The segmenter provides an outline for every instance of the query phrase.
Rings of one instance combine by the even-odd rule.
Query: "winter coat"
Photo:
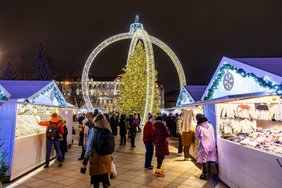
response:
[[[120,129],[120,133],[118,133],[122,136],[125,136],[127,133],[127,129],[125,125],[126,118],[125,120],[125,118],[121,118],[119,124]]]
[[[111,154],[103,156],[98,155],[95,151],[95,148],[90,156],[90,159],[89,174],[92,175],[106,174],[111,172],[111,166],[112,156]],[[110,130],[111,131],[112,131],[109,123],[106,119],[102,119],[96,122],[95,123],[95,127],[100,128],[105,128]],[[96,138],[98,137],[96,137],[98,129],[91,129],[91,131],[94,131],[94,143]],[[92,142],[91,146],[93,144]],[[90,148],[90,143],[89,146]]]
[[[58,123],[58,127],[61,134],[63,135],[64,134],[64,130],[61,123],[59,123],[59,121],[57,117],[51,117],[50,121],[46,121],[38,122],[39,125],[44,126],[50,126],[51,125],[50,122],[54,123]]]
[[[216,148],[215,144],[214,131],[213,126],[208,122],[206,121],[197,125],[196,130],[195,136],[199,138],[200,139],[198,149],[197,159],[197,163],[206,163],[210,161],[216,162],[217,160]]]
[[[164,123],[164,122],[157,120],[154,124],[154,140],[156,153],[156,157],[164,157],[165,155],[169,155],[168,140],[167,140],[169,136],[169,131],[166,127]]]
[[[154,126],[152,122],[151,121],[147,121],[144,127],[143,132],[143,142],[153,142],[154,140]]]
[[[64,139],[60,140],[60,147],[61,151],[67,152],[67,138],[68,130],[66,125],[63,126],[64,132],[64,134],[62,134],[62,138]]]

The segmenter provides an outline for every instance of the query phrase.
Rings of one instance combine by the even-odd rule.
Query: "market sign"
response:
[[[202,100],[208,100],[231,95],[244,94],[258,92],[267,92],[279,95],[282,95],[282,77],[273,74],[263,70],[259,69],[229,58],[223,57],[217,69],[202,98]]]

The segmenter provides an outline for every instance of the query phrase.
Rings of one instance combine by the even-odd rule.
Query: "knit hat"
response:
[[[153,116],[151,113],[148,113],[148,120],[150,120]]]
[[[196,119],[198,123],[199,124],[207,121],[207,118],[202,114],[198,113],[197,115],[196,113]]]
[[[51,117],[57,117],[57,113],[55,112],[51,114]]]
[[[93,116],[95,117],[96,116],[99,114],[99,110],[97,109],[95,109],[94,112]]]

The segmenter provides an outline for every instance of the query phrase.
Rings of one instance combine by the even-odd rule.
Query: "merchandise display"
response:
[[[24,136],[29,136],[31,135],[45,133],[46,129],[46,127],[39,126],[37,123],[37,117],[32,115],[20,115],[17,117],[16,126],[17,124],[15,134],[16,138],[18,138]]]
[[[218,104],[219,120],[219,137],[234,142],[239,143],[243,145],[252,147],[273,153],[282,154],[282,123],[280,117],[282,112],[280,101],[271,103],[270,102],[266,103],[265,100],[261,99],[262,100],[261,104],[256,102],[260,100],[248,100],[235,103],[228,103]],[[281,122],[281,126],[272,129],[273,122]],[[260,121],[262,120],[267,122],[267,127],[260,127]]]
[[[16,121],[16,125],[15,136],[16,138],[20,138],[26,136],[30,136],[38,134],[41,134],[46,132],[46,127],[42,126],[40,126],[36,123],[40,120],[48,120],[50,117],[50,112],[49,114],[50,109],[42,106],[33,107],[35,106],[29,106],[19,105],[18,108],[18,113]]]

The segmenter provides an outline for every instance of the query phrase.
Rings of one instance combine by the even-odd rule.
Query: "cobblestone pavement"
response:
[[[209,182],[198,179],[202,171],[195,165],[194,161],[184,161],[182,157],[176,156],[177,148],[176,149],[177,141],[171,138],[169,142],[170,155],[166,157],[163,163],[163,168],[165,172],[165,177],[156,177],[154,174],[154,170],[144,170],[144,159],[145,149],[142,140],[142,133],[138,133],[136,139],[136,147],[132,148],[128,142],[126,146],[119,146],[119,136],[116,137],[116,143],[117,143],[113,157],[117,170],[118,174],[116,178],[110,180],[112,188],[147,188],[151,188],[155,187],[160,188],[164,187],[167,188],[172,188],[176,187],[181,188],[190,188],[203,187],[207,188],[214,187],[222,188],[227,186],[215,179]],[[86,175],[80,173],[81,161],[77,160],[80,155],[81,149],[77,144],[77,136],[74,136],[74,143],[66,154],[66,159],[62,167],[58,167],[54,162],[48,169],[44,169],[42,166],[32,171],[26,175],[8,184],[4,184],[4,187],[9,187],[28,188],[32,187],[49,188],[74,187],[81,188],[90,188],[90,178],[87,171]],[[153,165],[156,166],[156,156],[153,159]]]

